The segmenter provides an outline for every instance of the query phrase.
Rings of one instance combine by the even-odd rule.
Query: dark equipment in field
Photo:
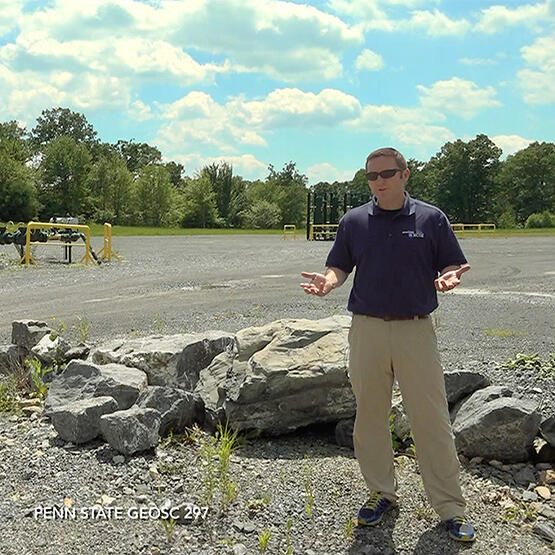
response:
[[[369,202],[369,192],[345,191],[315,191],[313,190],[308,192],[307,211],[307,240],[334,240],[339,221],[344,214],[350,209]]]

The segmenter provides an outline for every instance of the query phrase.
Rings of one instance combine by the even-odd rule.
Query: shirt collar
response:
[[[415,202],[405,190],[405,198],[404,203],[398,215],[410,215],[414,214],[415,210]],[[377,199],[374,195],[369,203],[368,208],[368,213],[373,216],[378,215],[382,215],[388,211],[381,209],[378,204]]]

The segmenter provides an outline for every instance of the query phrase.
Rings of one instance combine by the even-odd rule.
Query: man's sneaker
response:
[[[384,513],[393,507],[393,502],[381,494],[381,492],[373,492],[368,500],[360,509],[358,515],[358,521],[359,525],[363,525],[372,526],[377,524],[381,519]]]
[[[471,542],[475,540],[475,530],[471,523],[464,517],[454,517],[446,521],[448,532],[450,537],[458,541],[465,542]]]

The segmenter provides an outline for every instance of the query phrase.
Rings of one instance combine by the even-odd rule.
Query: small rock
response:
[[[114,505],[116,498],[110,496],[106,494],[102,494],[100,498],[100,499],[96,502],[105,507],[109,507]]]
[[[534,491],[541,497],[545,500],[547,500],[551,499],[551,493],[548,487],[544,486],[538,486],[534,488]]]
[[[539,477],[539,481],[543,484],[555,484],[555,470],[549,469],[541,472]]]
[[[483,461],[484,460],[483,457],[477,456],[470,459],[470,464],[473,465],[481,464]]]
[[[488,460],[488,464],[493,467],[496,468],[500,469],[503,465],[504,464],[500,461],[493,459],[489,461]]]
[[[256,529],[255,525],[249,522],[243,522],[237,519],[235,520],[234,520],[232,524],[233,528],[240,532],[247,534],[248,534],[252,533],[256,531]]]
[[[530,502],[534,502],[538,501],[538,496],[535,492],[526,490],[522,492],[522,497],[523,501]]]
[[[243,544],[237,544],[233,546],[233,555],[246,555],[248,551],[246,546]]]
[[[146,495],[137,495],[135,498],[136,502],[140,504],[146,504],[148,501],[148,496]]]
[[[121,455],[116,455],[112,458],[112,462],[117,465],[125,463],[125,456]]]
[[[33,398],[30,398],[26,399],[22,399],[18,401],[20,408],[29,407],[40,407],[42,404],[40,400],[41,399]]]
[[[530,390],[535,393],[541,393],[539,394],[543,393],[543,390],[541,388],[535,387]]]
[[[536,476],[531,466],[527,466],[515,473],[514,478],[515,482],[519,485],[526,487],[531,483],[536,483]]]
[[[131,488],[127,487],[123,487],[122,492],[127,495],[132,495],[134,494],[134,490]]]
[[[533,532],[549,542],[555,542],[555,531],[553,527],[549,524],[545,522],[536,522],[533,528]]]
[[[553,468],[553,465],[549,463],[538,463],[534,466],[539,470],[548,470]]]

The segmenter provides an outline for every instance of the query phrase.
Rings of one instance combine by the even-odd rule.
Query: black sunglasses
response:
[[[404,170],[398,169],[388,169],[380,172],[368,172],[367,171],[366,176],[369,181],[373,181],[377,180],[378,176],[380,176],[385,179],[389,178],[393,176],[398,172],[402,172]]]

